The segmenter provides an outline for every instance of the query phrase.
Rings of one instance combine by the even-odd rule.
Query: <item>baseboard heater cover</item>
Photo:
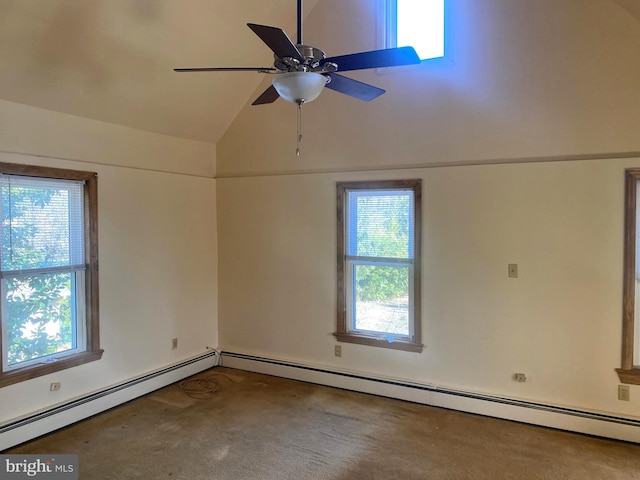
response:
[[[219,354],[215,351],[209,351],[200,355],[134,378],[113,386],[23,418],[4,424],[0,426],[0,452],[7,449],[87,418],[117,406],[215,366],[219,363]]]
[[[405,400],[428,405],[456,410],[580,433],[626,441],[640,443],[640,418],[633,418],[534,402],[452,389],[437,386],[387,378],[381,378],[362,373],[347,372],[323,367],[227,351],[222,350],[220,365],[329,386]]]

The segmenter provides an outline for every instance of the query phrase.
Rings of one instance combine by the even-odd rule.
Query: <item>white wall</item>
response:
[[[560,405],[637,416],[640,390],[631,386],[631,402],[618,402],[616,367],[620,367],[624,168],[640,166],[640,145],[637,126],[640,122],[640,61],[635,46],[640,40],[640,23],[610,0],[449,0],[450,37],[448,61],[430,67],[380,75],[374,71],[346,74],[387,89],[387,95],[367,104],[328,91],[304,108],[303,156],[295,157],[295,106],[280,101],[270,106],[246,107],[218,145],[218,200],[220,279],[220,347],[226,350],[356,371]],[[343,344],[343,358],[334,358],[336,242],[335,181],[417,177],[423,179],[423,353],[417,354]],[[305,24],[306,42],[324,48],[331,55],[376,47],[374,2],[364,0],[320,1]],[[520,279],[507,279],[508,263],[519,263]],[[530,382],[521,385],[510,380],[514,372],[527,372]]]
[[[618,402],[616,368],[620,366],[622,280],[623,184],[625,166],[640,166],[640,160],[589,161],[453,167],[398,171],[223,179],[218,184],[220,271],[220,344],[224,350],[397,378],[441,386],[586,409],[637,415],[640,392],[632,385],[631,402]],[[385,178],[421,178],[423,182],[423,353],[417,354],[343,343],[341,359],[333,356],[336,309],[336,244],[335,181]],[[519,264],[519,279],[507,278],[507,264]],[[530,380],[524,385],[511,380],[512,373],[525,372]]]
[[[11,102],[0,99],[0,149],[4,152],[21,153],[76,161],[179,173],[198,176],[212,176],[215,172],[215,146],[211,144],[167,136],[51,111]]]
[[[100,284],[100,326],[101,346],[106,351],[101,360],[0,389],[0,423],[103,388],[204,352],[207,346],[217,348],[217,260],[215,198],[215,180],[209,176],[214,172],[214,146],[177,139],[5,102],[0,104],[0,161],[98,171],[98,192]],[[49,383],[61,381],[62,389],[58,392],[49,392]],[[179,338],[179,349],[171,350],[171,338]],[[66,158],[74,161],[48,158],[48,156]],[[21,154],[5,153],[18,150]]]

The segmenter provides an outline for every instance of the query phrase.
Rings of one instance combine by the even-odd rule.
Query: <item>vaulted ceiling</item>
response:
[[[294,40],[296,32],[296,0],[0,0],[0,99],[169,135],[216,143],[242,108],[251,101],[264,77],[256,73],[222,73],[179,74],[171,70],[176,67],[217,66],[271,66],[272,53],[245,24],[249,22],[282,27]],[[640,0],[587,0],[616,2],[611,6],[621,7],[640,20]],[[313,9],[318,0],[305,0],[305,15]]]
[[[264,78],[259,73],[220,73],[180,74],[172,71],[174,67],[195,66],[272,66],[272,52],[245,24],[249,22],[282,27],[293,40],[296,34],[296,1],[291,0],[0,0],[0,98],[15,102],[169,135],[215,143]],[[311,10],[317,0],[306,0],[305,13]]]

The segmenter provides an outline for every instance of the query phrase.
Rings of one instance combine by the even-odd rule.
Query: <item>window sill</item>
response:
[[[634,368],[629,370],[621,369],[616,369],[621,383],[628,384],[640,385],[640,368]]]
[[[423,344],[400,340],[396,340],[392,342],[378,336],[355,333],[347,333],[337,332],[333,334],[339,342],[352,343],[378,347],[412,352],[421,353],[423,349]]]
[[[84,352],[52,362],[39,365],[34,365],[2,373],[0,373],[0,387],[22,382],[31,379],[98,360],[102,357],[103,350],[97,350]]]

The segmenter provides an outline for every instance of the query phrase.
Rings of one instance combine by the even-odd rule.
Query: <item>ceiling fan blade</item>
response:
[[[273,85],[272,85],[264,91],[251,105],[259,105],[272,103],[276,101],[279,97],[278,93]]]
[[[179,72],[204,72],[227,71],[253,71],[263,73],[277,72],[276,68],[266,67],[206,67],[204,68],[175,68],[174,71]]]
[[[327,58],[322,61],[322,64],[329,62],[334,63],[338,65],[338,71],[347,71],[376,68],[416,64],[420,63],[420,59],[413,47],[402,47],[398,48],[394,48],[357,53]]]
[[[291,41],[285,32],[279,28],[248,23],[249,28],[260,37],[267,46],[275,53],[278,58],[282,59],[288,57],[294,58],[298,60],[302,63],[304,59],[298,49]]]
[[[324,74],[330,76],[331,80],[325,87],[344,94],[365,101],[371,101],[386,92],[383,89],[339,75],[335,73]]]

